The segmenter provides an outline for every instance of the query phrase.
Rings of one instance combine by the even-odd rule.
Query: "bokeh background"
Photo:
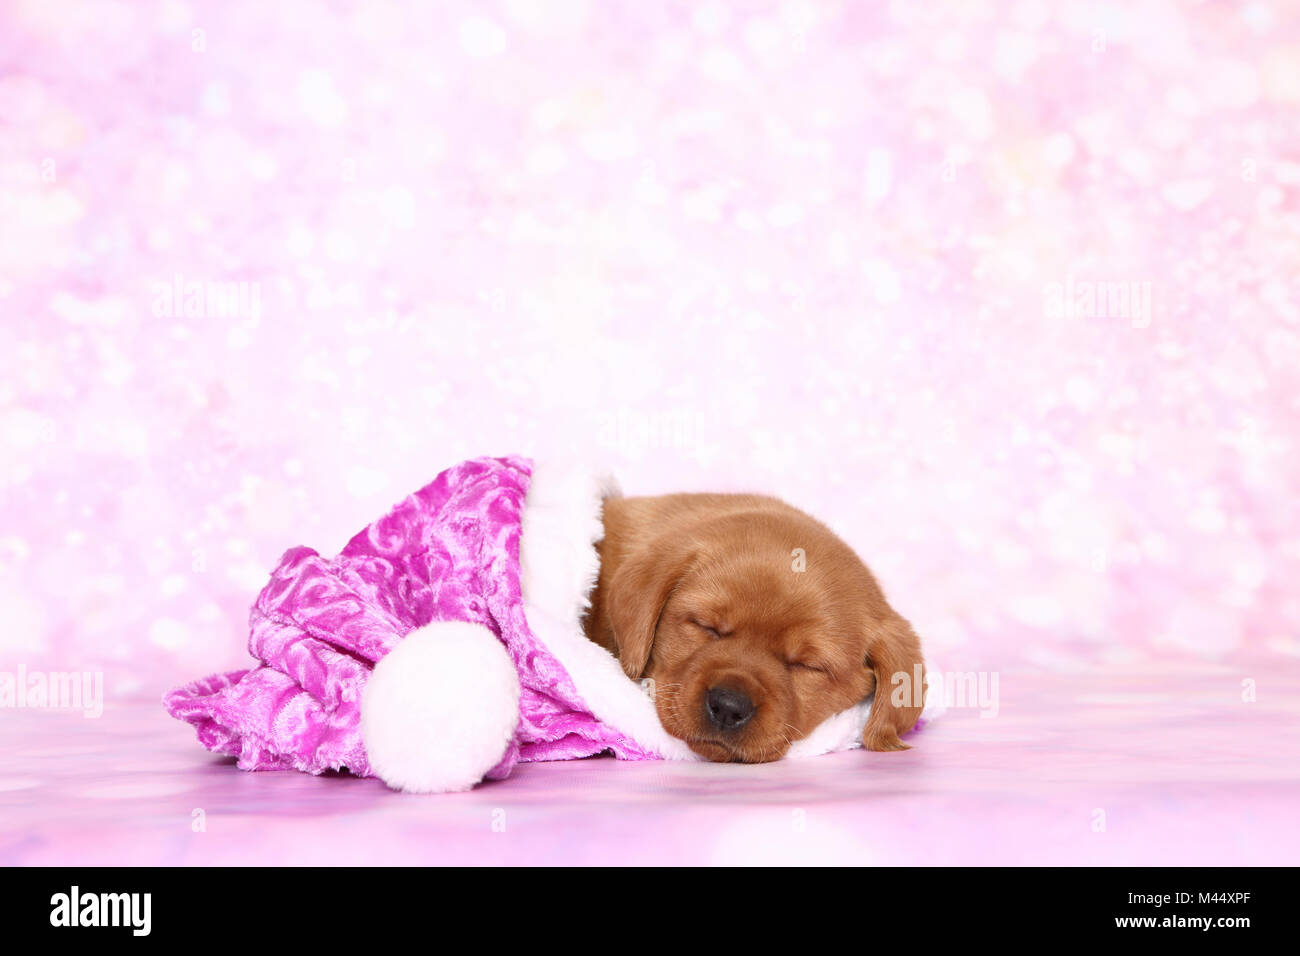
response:
[[[628,493],[715,489],[773,491],[825,519],[858,548],[945,667],[1071,669],[1300,656],[1300,324],[1300,6],[1286,2],[616,3],[540,0],[440,4],[21,0],[0,7],[0,610],[0,665],[105,671],[108,696],[143,695],[244,660],[246,609],[282,551],[301,542],[328,554],[394,502],[464,456],[511,453],[598,459],[615,469]],[[1088,307],[1089,282],[1133,293]]]

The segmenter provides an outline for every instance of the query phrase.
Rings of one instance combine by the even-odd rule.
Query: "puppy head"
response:
[[[611,579],[607,611],[623,667],[632,678],[653,678],[657,712],[666,729],[711,760],[753,762],[775,760],[829,717],[878,692],[863,737],[865,746],[874,750],[906,749],[898,735],[913,727],[922,707],[909,690],[916,673],[923,673],[919,643],[907,623],[890,609],[869,571],[848,547],[822,526],[790,508],[788,512],[728,515],[684,529],[670,529],[631,553]],[[906,675],[902,692],[895,692],[896,674]],[[795,548],[806,556],[796,561]]]

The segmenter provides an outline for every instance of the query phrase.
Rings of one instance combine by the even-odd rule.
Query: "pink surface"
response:
[[[1235,673],[1202,667],[1170,673],[1096,674],[1067,678],[1005,673],[1000,716],[992,720],[961,710],[929,725],[906,754],[872,754],[859,751],[758,766],[659,762],[627,763],[608,758],[520,765],[511,778],[460,795],[414,796],[389,791],[376,779],[310,776],[291,771],[245,773],[195,747],[188,729],[165,717],[152,699],[114,707],[97,722],[66,714],[21,712],[0,723],[0,863],[39,864],[738,863],[805,862],[892,864],[1295,864],[1300,845],[1295,816],[1300,800],[1300,744],[1278,727],[1294,725],[1300,710],[1300,673],[1268,675],[1256,703],[1242,703]]]
[[[608,462],[630,492],[746,489],[777,493],[826,520],[861,552],[942,669],[1007,674],[1001,690],[1026,702],[983,722],[959,709],[934,743],[899,759],[847,754],[806,768],[528,767],[509,845],[466,831],[443,845],[448,856],[584,851],[563,836],[604,793],[614,809],[592,817],[625,836],[589,852],[710,853],[724,829],[788,813],[787,796],[827,810],[826,852],[849,825],[885,860],[903,853],[906,830],[865,824],[875,802],[934,836],[934,854],[1117,859],[1277,859],[1294,848],[1279,815],[1292,790],[1296,715],[1267,681],[1291,688],[1300,654],[1300,268],[1300,7],[1292,3],[715,3],[466,2],[441,4],[11,0],[0,11],[0,672],[102,674],[106,717],[0,710],[0,734],[46,756],[4,760],[10,858],[234,858],[245,841],[211,839],[220,829],[323,857],[424,852],[458,826],[475,827],[500,788],[435,804],[388,795],[369,783],[247,776],[209,762],[156,707],[161,691],[195,674],[243,666],[247,608],[285,547],[299,542],[335,554],[354,530],[452,463],[478,454],[592,455]],[[196,793],[220,811],[205,838],[171,830]],[[1254,677],[1260,697],[1218,720],[1209,702]],[[663,840],[651,847],[628,829],[626,807],[646,805]],[[1076,814],[1110,801],[1106,838],[1075,829]],[[170,797],[94,798],[137,786],[170,788]],[[337,845],[337,817],[375,838]],[[1137,696],[1096,709],[1070,701],[1124,692]]]

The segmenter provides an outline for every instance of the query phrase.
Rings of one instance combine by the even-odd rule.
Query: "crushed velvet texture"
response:
[[[358,534],[331,560],[304,546],[287,551],[251,609],[249,651],[258,663],[252,669],[209,676],[169,693],[163,702],[171,715],[195,725],[200,742],[213,752],[237,756],[241,769],[296,769],[312,773],[344,768],[357,775],[372,775],[362,742],[359,707],[363,688],[376,662],[413,630],[438,619],[480,623],[499,637],[515,663],[521,683],[520,723],[503,759],[487,776],[505,777],[517,761],[569,759],[609,751],[624,759],[653,759],[656,755],[592,716],[563,667],[528,629],[521,592],[519,553],[521,518],[533,464],[525,458],[477,458],[452,467]]]

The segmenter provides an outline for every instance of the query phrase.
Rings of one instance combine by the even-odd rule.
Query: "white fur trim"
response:
[[[862,746],[862,732],[870,712],[872,701],[868,699],[825,720],[808,735],[792,744],[786,754],[787,758],[798,758],[815,756]]]
[[[496,636],[482,625],[460,621],[436,621],[410,634],[379,661],[363,692],[361,707],[362,739],[374,773],[393,789],[422,793],[462,791],[475,786],[502,758],[518,724],[520,688],[514,664]]]
[[[670,735],[662,726],[652,701],[627,677],[615,657],[585,636],[580,623],[599,573],[599,558],[593,546],[603,538],[602,499],[619,495],[618,483],[611,477],[595,477],[589,470],[534,463],[523,515],[520,546],[521,579],[525,613],[531,632],[557,657],[595,717],[636,741],[639,745],[669,759],[700,760],[683,741]]]

